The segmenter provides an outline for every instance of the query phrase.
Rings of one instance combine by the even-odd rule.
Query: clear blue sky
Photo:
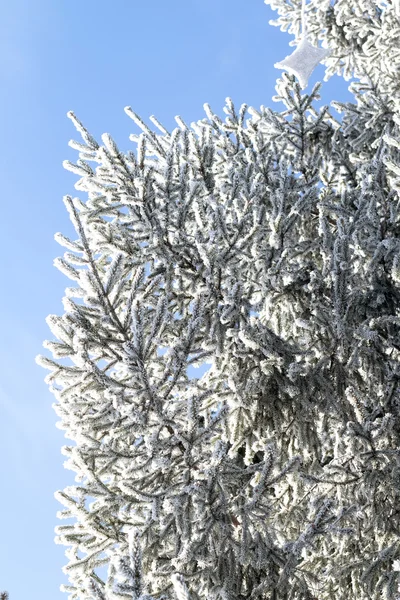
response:
[[[54,491],[74,482],[72,472],[64,470],[60,447],[68,443],[55,425],[57,418],[50,405],[54,400],[43,381],[46,374],[33,360],[42,350],[43,339],[53,339],[44,318],[49,314],[63,314],[61,299],[69,281],[51,265],[64,251],[52,238],[56,231],[74,235],[61,196],[76,193],[73,187],[76,177],[62,169],[62,159],[76,160],[76,154],[66,144],[77,135],[66,114],[71,108],[97,138],[104,132],[110,132],[124,151],[132,148],[128,138],[135,126],[122,109],[128,104],[146,120],[152,113],[171,128],[178,113],[188,122],[204,117],[202,105],[207,101],[221,116],[225,98],[230,95],[238,106],[243,102],[258,108],[262,104],[281,109],[271,101],[278,72],[272,65],[294,50],[287,45],[292,38],[267,23],[274,13],[259,0],[164,0],[144,1],[66,0],[15,0],[2,3],[0,14],[1,148],[0,173],[2,184],[0,254],[3,263],[0,302],[1,325],[0,432],[1,479],[0,522],[0,591],[9,590],[11,600],[60,600],[68,596],[59,591],[59,585],[67,581],[60,568],[65,564],[64,547],[53,544],[56,511],[62,508],[53,497]],[[323,86],[323,102],[349,98],[347,84],[336,76]],[[320,65],[311,80],[311,85],[324,75]]]

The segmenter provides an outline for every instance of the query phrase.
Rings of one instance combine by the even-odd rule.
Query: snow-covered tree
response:
[[[83,140],[69,144],[79,152],[79,161],[64,166],[81,177],[75,187],[85,198],[63,198],[78,237],[74,241],[57,232],[55,238],[68,251],[54,263],[76,284],[66,290],[63,316],[49,315],[47,322],[57,341],[44,342],[55,360],[39,356],[38,361],[52,372],[45,378],[58,401],[53,405],[72,444],[62,448],[77,483],[56,494],[65,508],[58,516],[74,521],[57,527],[58,542],[67,546],[70,599],[306,600],[395,599],[400,575],[394,562],[400,559],[400,23],[396,3],[373,0],[310,0],[306,9],[309,40],[331,51],[324,61],[328,73],[353,78],[354,103],[331,103],[343,116],[339,123],[328,108],[315,109],[320,84],[303,94],[293,75],[284,74],[277,84],[277,97],[286,105],[284,112],[235,106],[227,99],[224,121],[205,104],[206,118],[187,126],[180,117],[171,133],[152,116],[153,130],[129,108],[125,110],[142,132],[131,137],[137,151],[123,153],[107,133],[98,144],[73,113],[68,113]],[[267,0],[279,14],[278,25],[296,36],[300,35],[300,1]]]

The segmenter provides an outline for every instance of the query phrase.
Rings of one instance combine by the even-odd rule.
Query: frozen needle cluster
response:
[[[67,468],[76,472],[75,484],[57,493],[67,524],[57,526],[57,541],[67,547],[69,585],[64,587],[71,600],[160,600],[372,600],[396,598],[399,574],[393,561],[400,560],[400,44],[400,23],[391,1],[310,1],[309,32],[322,31],[332,52],[326,60],[328,70],[354,74],[354,103],[336,104],[344,116],[338,123],[327,108],[315,109],[319,85],[304,96],[294,78],[284,73],[276,88],[286,110],[236,108],[228,98],[223,121],[206,105],[206,118],[188,126],[178,117],[176,130],[169,132],[154,118],[150,129],[129,107],[125,110],[142,131],[132,137],[137,151],[123,153],[108,134],[98,144],[73,113],[69,114],[83,140],[70,143],[80,153],[76,164],[64,164],[80,177],[76,187],[82,198],[64,198],[77,237],[74,241],[59,233],[55,237],[67,251],[55,264],[75,283],[66,290],[63,316],[49,315],[47,322],[56,340],[44,343],[53,356],[38,359],[50,372],[46,379],[57,400],[54,406],[70,444],[63,447]],[[298,26],[299,6],[280,0],[270,0],[283,28]]]

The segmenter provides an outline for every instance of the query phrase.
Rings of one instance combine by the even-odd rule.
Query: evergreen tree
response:
[[[354,103],[332,103],[344,116],[339,123],[328,108],[315,109],[320,83],[303,95],[293,75],[284,74],[277,84],[277,97],[286,107],[282,113],[243,106],[238,110],[228,98],[223,121],[205,104],[206,118],[188,126],[177,116],[177,128],[170,133],[153,117],[154,132],[129,108],[124,109],[142,131],[131,138],[138,150],[123,153],[107,133],[100,146],[72,112],[68,114],[83,140],[69,144],[79,152],[79,161],[64,166],[81,177],[75,187],[86,198],[63,198],[78,237],[74,241],[57,232],[55,239],[68,250],[54,264],[77,284],[66,289],[63,316],[50,315],[46,321],[57,340],[44,342],[55,360],[40,356],[37,361],[52,372],[46,378],[57,401],[53,406],[71,444],[62,448],[67,467],[76,473],[75,484],[56,494],[65,509],[58,516],[75,521],[57,527],[58,542],[66,546],[69,599],[303,600],[395,599],[399,581],[400,533],[400,14],[394,0],[311,0],[307,8],[309,40],[331,50],[324,60],[328,77],[334,73],[353,78]],[[298,37],[300,29],[300,2],[267,0],[279,14],[278,25]],[[202,376],[193,377],[191,366],[211,365]],[[105,580],[98,568],[108,565]]]

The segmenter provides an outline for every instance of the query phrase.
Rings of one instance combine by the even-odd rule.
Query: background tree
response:
[[[362,0],[313,1],[307,6],[308,28],[313,42],[321,41],[332,51],[325,60],[327,72],[353,76],[354,103],[331,103],[344,114],[340,123],[326,106],[316,111],[319,85],[304,95],[294,77],[284,74],[277,84],[277,99],[286,105],[282,113],[242,106],[238,111],[227,98],[224,122],[205,104],[206,118],[188,126],[177,116],[177,128],[170,133],[153,117],[154,132],[129,108],[124,109],[142,131],[132,137],[138,151],[123,153],[107,133],[99,146],[73,113],[68,113],[83,141],[69,143],[80,152],[78,162],[64,165],[81,177],[75,187],[87,198],[63,198],[78,237],[73,241],[58,233],[55,237],[68,251],[55,263],[77,286],[66,289],[64,316],[50,315],[47,321],[57,340],[44,343],[58,361],[41,356],[38,361],[52,372],[46,378],[58,402],[53,406],[72,445],[63,447],[67,467],[76,472],[76,484],[56,494],[65,508],[58,516],[75,522],[57,526],[58,542],[67,546],[70,599],[156,598],[306,600],[395,598],[399,575],[392,562],[400,557],[400,456],[399,384],[400,178],[400,22],[393,3]],[[299,35],[300,4],[270,0],[282,28]],[[193,366],[210,365],[203,375],[193,376]],[[101,567],[108,565],[108,576],[103,578]]]

